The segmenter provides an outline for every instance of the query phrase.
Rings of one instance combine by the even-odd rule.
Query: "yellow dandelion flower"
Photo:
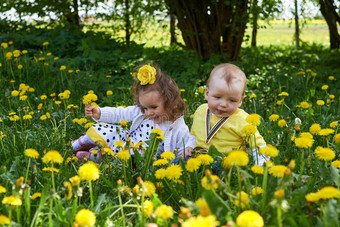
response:
[[[164,140],[167,139],[163,136],[157,136],[156,138],[160,140]]]
[[[122,141],[116,141],[114,144],[115,147],[116,145],[119,149],[119,147],[123,147],[124,146],[124,142]]]
[[[161,158],[171,161],[170,160],[176,159],[174,158],[176,157],[175,154],[170,151],[165,151],[161,154]]]
[[[220,226],[220,223],[217,219],[215,215],[211,215],[205,216],[198,215],[197,217],[191,217],[185,220],[185,222],[183,222],[181,226],[184,227],[191,227],[202,226],[206,226],[213,227]]]
[[[153,161],[153,166],[163,166],[168,164],[170,162],[168,160],[164,159],[160,159],[156,160],[154,163]]]
[[[264,155],[272,157],[277,157],[279,153],[278,149],[274,146],[270,144],[267,144],[266,147],[260,148],[259,152],[262,156],[264,153]]]
[[[251,189],[250,194],[254,196],[258,195],[263,193],[263,189],[260,187],[255,187]]]
[[[196,200],[195,203],[200,209],[199,212],[200,210],[200,215],[202,215],[204,217],[212,214],[211,213],[211,212],[209,207],[207,203],[204,199],[200,198]]]
[[[87,209],[82,209],[78,211],[75,217],[76,223],[77,223],[79,227],[90,227],[95,225],[96,219],[95,213]]]
[[[338,126],[338,122],[336,121],[334,121],[330,123],[330,127],[332,128],[336,128]]]
[[[275,122],[279,119],[279,115],[275,114],[272,114],[269,118],[269,120]]]
[[[238,197],[237,199],[233,199],[233,202],[235,206],[240,207],[243,209],[244,208],[249,206],[249,201],[248,194],[243,191],[239,192],[237,192],[236,195]]]
[[[332,186],[327,186],[321,189],[317,192],[320,199],[329,199],[340,198],[340,191],[339,189]]]
[[[72,186],[70,182],[67,181],[63,183],[63,184],[66,189],[66,200],[68,200],[72,198]]]
[[[255,174],[263,175],[264,173],[264,168],[263,167],[258,165],[255,165],[251,167],[251,171]]]
[[[245,125],[242,129],[241,132],[245,134],[247,136],[251,136],[255,134],[257,130],[254,125],[248,124],[249,125]]]
[[[251,210],[246,210],[239,214],[237,218],[236,219],[236,225],[239,227],[263,227],[264,225],[264,221],[261,215],[255,211]]]
[[[227,157],[223,158],[222,163],[222,164],[226,169],[230,166],[236,165],[239,166],[244,166],[248,165],[249,161],[249,157],[247,153],[245,151],[239,150],[234,150],[230,152]]]
[[[42,170],[46,172],[52,172],[53,171],[54,173],[58,173],[61,171],[59,169],[52,167],[54,168],[50,167],[44,167]]]
[[[304,101],[305,102],[301,102],[300,105],[302,108],[306,109],[310,107],[310,104],[309,103]]]
[[[127,127],[127,121],[126,120],[122,120],[119,122],[121,127]]]
[[[56,163],[61,164],[63,162],[63,158],[58,151],[54,150],[51,150],[47,152],[42,159],[43,162],[46,163]]]
[[[249,98],[250,100],[257,97],[256,94],[253,94],[249,96]]]
[[[4,42],[2,43],[1,44],[1,48],[2,46],[5,50],[8,46],[8,43]]]
[[[286,92],[282,92],[277,96],[288,96],[290,95]]]
[[[200,93],[204,93],[205,89],[206,88],[199,88],[198,91]]]
[[[142,184],[144,195],[145,197],[149,197],[154,196],[152,195],[156,192],[156,188],[154,184],[150,181],[144,181]]]
[[[201,165],[209,165],[213,163],[213,157],[208,154],[199,154],[197,157],[197,159],[199,159],[201,163]]]
[[[306,194],[305,198],[307,202],[316,202],[320,200],[319,194],[317,193],[310,193]]]
[[[85,130],[86,129],[87,129],[91,127],[95,124],[94,122],[90,122],[84,125]]]
[[[14,89],[11,93],[11,96],[15,97],[19,95],[19,91],[15,90]]]
[[[98,99],[97,95],[96,95],[92,93],[88,93],[87,95],[83,96],[83,104],[91,104],[93,102],[97,101]]]
[[[274,196],[278,199],[282,199],[284,197],[285,193],[284,189],[280,188],[281,189],[276,190],[274,194]]]
[[[268,172],[275,177],[279,178],[283,178],[284,176],[284,174],[287,169],[287,167],[282,165],[278,165],[274,166],[270,167],[270,168]]]
[[[299,70],[298,75],[305,75],[305,72],[304,71],[300,71]]]
[[[42,115],[40,118],[41,121],[42,119],[42,121],[47,119],[47,116],[46,115]]]
[[[334,138],[335,143],[340,143],[340,133],[339,133],[335,135]]]
[[[142,212],[145,217],[150,217],[152,214],[154,209],[154,205],[153,205],[152,201],[148,200],[145,200],[142,206]]]
[[[329,76],[328,79],[330,80],[334,80],[336,78],[333,76]]]
[[[287,126],[287,122],[284,120],[279,120],[278,122],[278,126],[282,128],[286,126]]]
[[[100,174],[99,170],[96,164],[92,162],[88,162],[79,167],[78,173],[79,175],[82,180],[90,181],[94,181],[98,179]]]
[[[131,157],[131,156],[130,152],[124,149],[120,151],[119,151],[116,156],[121,160],[128,161]]]
[[[329,128],[325,128],[327,129],[322,129],[317,133],[321,136],[327,136],[334,133],[334,130]]]
[[[282,100],[279,100],[275,103],[278,105],[282,105],[284,101],[284,99],[280,99]]]
[[[326,103],[322,100],[317,100],[316,104],[320,106],[326,105],[324,104]]]
[[[155,171],[155,175],[156,179],[164,179],[166,175],[166,170],[164,169],[159,169]]]
[[[41,197],[41,193],[39,192],[34,193],[31,197],[31,200],[34,200]]]
[[[74,176],[70,178],[69,179],[69,180],[71,183],[73,187],[79,187],[80,183],[80,177],[77,175]]]
[[[113,94],[112,90],[107,90],[106,95],[109,96],[113,95]]]
[[[335,157],[335,152],[329,148],[328,147],[324,147],[318,146],[315,150],[314,152],[317,157],[322,160],[326,161],[330,161],[334,159]]]
[[[183,171],[180,165],[174,164],[170,165],[170,166],[166,168],[166,178],[170,180],[175,180],[179,179],[182,174],[182,170]]]
[[[328,85],[324,85],[320,88],[323,90],[327,90],[328,89]]]
[[[309,132],[315,135],[316,134],[318,134],[321,129],[321,128],[320,124],[315,123],[311,125],[309,129]]]
[[[2,193],[6,193],[7,189],[6,191],[6,188],[0,185],[0,195]]]
[[[246,121],[250,124],[255,126],[259,126],[261,122],[261,116],[257,114],[253,113],[254,114],[251,114],[246,117]]]
[[[19,98],[19,100],[23,101],[27,100],[28,96],[27,98],[27,95],[21,95]]]
[[[169,219],[169,218],[173,217],[174,213],[172,207],[170,206],[168,206],[164,204],[163,204],[159,206],[158,206],[155,211],[155,214],[157,218],[165,219]]]
[[[335,97],[335,95],[331,94],[330,93],[329,97],[332,101]]]
[[[2,200],[2,204],[7,204],[13,206],[21,206],[22,204],[22,200],[19,198],[15,196],[11,195],[12,196],[4,197]]]
[[[42,100],[46,100],[47,99],[47,95],[41,95],[40,98]]]
[[[61,65],[60,67],[60,71],[62,71],[66,69],[66,66],[65,65]]]
[[[3,215],[0,214],[0,225],[9,225],[11,221],[7,216]]]
[[[202,187],[206,189],[206,190],[217,189],[218,187],[218,183],[220,182],[220,178],[216,175],[211,175],[209,176],[205,176],[201,179],[201,183]]]
[[[156,128],[152,130],[152,133],[154,133],[158,135],[158,136],[162,136],[164,134],[162,130],[160,129],[156,129]]]
[[[26,149],[24,152],[25,155],[30,158],[36,159],[40,156],[39,155],[38,151],[32,148],[28,148],[30,149]]]
[[[24,120],[28,120],[32,119],[32,116],[28,114],[24,115],[23,118]]]
[[[198,158],[190,158],[187,162],[185,167],[188,172],[192,172],[196,171],[200,168],[201,162]]]
[[[296,147],[306,149],[311,148],[314,142],[314,140],[315,139],[301,136],[297,138],[296,138],[294,142],[296,146]]]

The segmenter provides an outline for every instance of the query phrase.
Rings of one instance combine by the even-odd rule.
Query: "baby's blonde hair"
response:
[[[238,66],[228,63],[224,63],[216,66],[214,68],[210,74],[209,78],[207,82],[207,86],[209,89],[209,84],[212,78],[219,75],[223,78],[224,78],[228,86],[235,82],[239,82],[243,84],[243,90],[242,95],[244,95],[247,83],[245,74]]]

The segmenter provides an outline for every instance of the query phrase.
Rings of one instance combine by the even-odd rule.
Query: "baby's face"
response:
[[[208,106],[211,112],[219,118],[228,117],[235,113],[237,109],[241,106],[243,97],[243,90],[244,86],[240,81],[233,82],[229,86],[226,81],[222,77],[216,76],[210,80],[209,87],[206,87],[205,98],[208,102]]]
[[[158,91],[140,91],[139,96],[139,102],[142,109],[146,116],[157,124],[159,124],[166,120],[170,119],[169,118],[164,105],[164,101],[161,95]]]

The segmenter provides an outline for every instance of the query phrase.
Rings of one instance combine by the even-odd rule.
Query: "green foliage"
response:
[[[189,207],[193,215],[198,215],[201,210],[195,201],[202,196],[221,224],[226,224],[226,220],[235,221],[238,215],[246,209],[253,209],[263,216],[266,225],[301,226],[330,225],[336,226],[339,215],[339,199],[322,200],[315,203],[307,202],[305,196],[326,186],[340,187],[339,170],[328,161],[319,160],[313,152],[317,146],[328,147],[336,153],[334,160],[339,160],[339,143],[334,140],[334,135],[338,133],[339,126],[334,127],[334,133],[326,137],[313,134],[314,142],[312,149],[299,149],[291,139],[309,131],[311,125],[316,122],[323,128],[330,128],[330,122],[339,121],[339,78],[337,61],[340,57],[340,51],[329,51],[325,47],[316,45],[304,45],[300,51],[288,46],[259,47],[255,49],[242,48],[241,61],[233,62],[245,71],[248,81],[248,86],[242,106],[247,112],[260,114],[262,118],[258,129],[268,143],[277,147],[280,152],[278,157],[271,158],[275,165],[287,165],[290,160],[296,160],[296,167],[290,169],[291,173],[283,178],[277,178],[272,175],[256,175],[251,170],[253,158],[248,166],[224,169],[221,164],[222,157],[216,157],[211,165],[201,166],[198,171],[190,172],[186,169],[186,161],[180,158],[179,165],[183,172],[178,181],[156,179],[155,172],[159,167],[150,167],[156,157],[157,137],[150,137],[147,160],[137,151],[133,161],[138,164],[134,168],[131,160],[127,163],[105,154],[100,165],[100,179],[92,183],[94,206],[98,227],[111,222],[118,225],[131,222],[136,224],[150,222],[179,223],[180,206]],[[0,46],[0,88],[3,92],[0,98],[0,184],[8,190],[5,194],[0,194],[0,199],[13,194],[22,198],[23,205],[16,210],[4,205],[0,207],[0,213],[9,216],[11,211],[13,224],[29,223],[33,226],[44,226],[52,219],[55,225],[69,225],[74,222],[76,213],[81,209],[91,207],[89,183],[82,180],[80,187],[73,187],[73,196],[69,201],[66,197],[68,190],[63,184],[76,174],[82,164],[71,160],[73,155],[68,143],[86,132],[85,124],[94,121],[90,119],[77,120],[84,118],[84,107],[80,99],[92,89],[99,97],[98,104],[102,106],[133,105],[130,88],[134,81],[132,74],[138,65],[151,61],[158,63],[162,70],[174,78],[182,90],[182,96],[186,101],[189,111],[185,117],[187,124],[191,126],[191,115],[199,105],[205,102],[204,95],[205,83],[213,67],[221,62],[221,56],[216,55],[205,62],[191,52],[175,48],[148,48],[135,44],[127,46],[105,34],[91,32],[83,33],[68,27],[40,28],[16,24],[6,33],[1,33],[0,42],[9,44],[7,48]],[[141,194],[132,194],[131,190],[137,183],[137,176],[145,176],[142,180],[160,183],[155,191],[158,195],[151,199],[156,208],[162,204],[171,205],[176,212],[175,216],[167,221],[142,217],[141,202],[147,199]],[[61,173],[55,173],[55,192],[52,188],[51,173],[42,170],[48,166],[40,160],[48,150],[59,150],[66,161],[57,167]],[[217,189],[207,191],[201,184],[201,179],[208,174],[207,169],[220,178]],[[241,208],[233,203],[240,188],[249,195],[249,207]],[[30,159],[23,154],[26,148],[34,148],[41,154],[38,159]],[[29,188],[23,191],[16,181],[28,172]],[[279,120],[286,120],[287,126],[281,127],[274,121],[269,120],[270,114],[279,114]],[[251,197],[250,190],[256,186],[262,186],[265,193]],[[275,192],[282,187],[286,193],[282,199],[275,197]],[[213,156],[223,156],[212,146],[207,153]],[[6,58],[7,53],[12,53],[20,49],[20,56]],[[66,89],[72,92],[67,100],[61,98]],[[40,199],[33,200],[28,197],[41,191]],[[300,131],[296,129],[295,117],[301,119]],[[307,102],[312,106],[301,108],[301,102]],[[16,96],[13,91],[26,91]],[[325,105],[318,105],[317,100],[323,100]],[[14,114],[20,117],[16,122],[13,118]],[[106,95],[110,89],[114,95]],[[279,95],[286,91],[289,96]],[[32,119],[23,119],[30,114]],[[282,211],[282,219],[277,216]],[[48,96],[43,100],[42,95]],[[327,90],[322,87],[328,85]]]

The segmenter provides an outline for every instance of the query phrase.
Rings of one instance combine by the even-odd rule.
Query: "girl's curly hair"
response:
[[[158,91],[163,98],[164,102],[164,107],[168,116],[169,121],[173,121],[187,112],[187,108],[182,98],[181,97],[181,93],[176,82],[169,76],[161,71],[161,69],[157,66],[152,65],[156,70],[156,81],[152,84],[141,85],[140,81],[138,79],[133,88],[133,93],[135,98],[135,102],[137,106],[141,107],[139,101],[139,96],[141,91],[145,92],[146,91]],[[143,108],[140,109],[144,112]]]

